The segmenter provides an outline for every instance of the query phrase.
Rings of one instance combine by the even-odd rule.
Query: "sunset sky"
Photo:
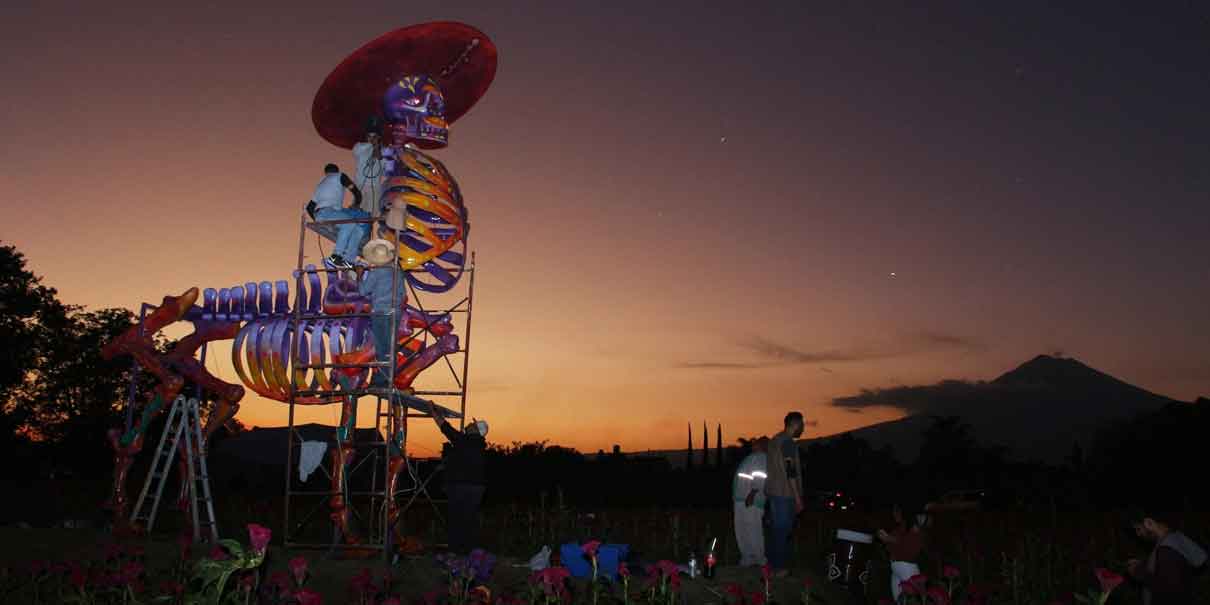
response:
[[[431,20],[462,20],[488,33],[501,53],[495,83],[476,107],[452,127],[449,148],[435,152],[459,180],[473,223],[470,242],[479,259],[470,374],[470,412],[491,422],[491,442],[543,439],[588,450],[681,447],[687,421],[722,423],[726,439],[776,431],[786,410],[801,409],[823,435],[901,416],[895,408],[842,411],[829,402],[861,390],[953,378],[989,379],[1040,353],[1059,351],[1148,390],[1184,400],[1210,394],[1210,9],[1183,2],[1129,9],[1103,2],[1078,10],[1033,3],[946,2],[918,10],[874,3],[538,2],[365,2],[29,2],[5,7],[0,23],[0,55],[5,81],[0,97],[0,240],[16,246],[65,301],[93,308],[130,307],[183,290],[289,278],[296,259],[299,213],[329,160],[351,171],[351,154],[320,139],[310,122],[311,97],[330,70],[363,42],[398,27]],[[287,406],[248,395],[238,418],[253,426],[285,425]],[[427,420],[411,434],[418,454],[431,453],[439,436]],[[220,378],[235,380],[226,343],[207,361]],[[301,420],[334,424],[338,409],[309,410]],[[305,246],[311,263],[321,258],[313,234]]]

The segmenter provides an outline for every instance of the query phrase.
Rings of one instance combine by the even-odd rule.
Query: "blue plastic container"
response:
[[[628,553],[628,545],[618,544],[605,544],[600,547],[598,551],[598,574],[610,578],[611,581],[617,581],[617,571],[620,563],[626,560]]]
[[[620,544],[603,544],[598,549],[597,555],[598,569],[598,575],[616,580],[619,562],[625,561],[629,550],[628,545]],[[563,566],[567,568],[573,577],[582,578],[591,577],[592,571],[591,561],[584,554],[580,545],[573,543],[568,543],[560,546],[560,553]]]
[[[573,543],[567,543],[560,546],[560,553],[562,565],[567,568],[573,577],[582,578],[590,576],[592,572],[592,568],[591,563],[584,554],[579,544]]]

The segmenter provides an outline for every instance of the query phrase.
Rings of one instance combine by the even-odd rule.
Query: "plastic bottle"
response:
[[[697,578],[698,564],[695,554],[691,552],[689,557],[688,564],[688,573],[690,578]]]

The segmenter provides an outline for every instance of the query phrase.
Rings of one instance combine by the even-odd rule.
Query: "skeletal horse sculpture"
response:
[[[322,371],[329,351],[335,364],[364,364],[375,359],[368,319],[341,315],[370,310],[348,273],[331,272],[326,289],[313,265],[297,278],[294,306],[289,305],[289,285],[284,281],[206,290],[198,306],[199,290],[192,287],[179,296],[166,296],[159,307],[103,349],[103,356],[130,355],[159,381],[143,407],[139,419],[124,431],[114,429],[109,432],[115,467],[110,502],[116,530],[131,531],[124,483],[134,456],[141,450],[146,429],[157,413],[181,391],[185,377],[213,395],[216,403],[203,432],[203,442],[234,417],[245,389],[212,376],[194,356],[204,343],[233,338],[232,361],[242,383],[261,396],[283,402],[290,399],[292,381],[304,395],[293,398],[298,405],[343,404],[337,446],[333,451],[331,516],[347,543],[361,542],[349,526],[350,516],[344,497],[345,474],[352,459],[357,392],[365,387],[368,372],[358,367]],[[372,40],[344,60],[326,79],[313,100],[312,117],[319,135],[336,146],[350,148],[365,134],[364,126],[371,117],[384,118],[385,187],[380,204],[383,213],[406,207],[406,224],[379,225],[379,235],[398,244],[400,264],[411,287],[426,292],[448,292],[460,279],[466,258],[467,213],[457,184],[443,164],[419,150],[446,146],[449,126],[486,93],[496,70],[496,48],[481,31],[461,23],[437,22],[401,28]],[[418,373],[459,347],[448,316],[426,314],[400,300],[394,387],[407,395]],[[409,397],[391,397],[394,433],[389,436],[388,494],[393,495],[404,461],[405,402],[424,411],[452,416],[457,414]],[[166,354],[160,354],[152,344],[156,332],[177,321],[191,322],[195,329]],[[397,528],[398,505],[388,496],[387,526]],[[189,487],[182,482],[179,501],[185,508]],[[294,367],[292,350],[306,367]],[[296,320],[295,312],[312,319]],[[185,464],[183,443],[179,464]]]

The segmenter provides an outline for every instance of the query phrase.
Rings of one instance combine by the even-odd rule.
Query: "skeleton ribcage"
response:
[[[252,283],[218,290],[211,288],[204,290],[202,308],[185,316],[208,320],[246,322],[237,334],[232,347],[232,363],[243,384],[262,396],[279,401],[288,401],[290,391],[290,370],[295,372],[300,389],[331,391],[337,387],[322,369],[292,369],[290,347],[297,346],[300,360],[307,365],[324,364],[337,355],[362,348],[369,340],[369,320],[363,317],[343,317],[335,314],[319,319],[302,319],[296,324],[301,338],[296,338],[294,316],[296,309],[305,317],[346,310],[368,310],[360,300],[351,299],[338,306],[325,299],[325,289],[314,265],[308,265],[301,291],[295,293],[294,305],[290,306],[288,281]],[[336,281],[330,279],[329,290]]]
[[[457,183],[443,164],[430,156],[413,149],[396,148],[396,157],[389,167],[380,207],[407,207],[407,230],[403,231],[399,247],[400,266],[407,271],[407,280],[417,289],[430,292],[447,292],[458,282],[465,265],[465,240],[469,227],[468,216]],[[394,242],[394,231],[383,229],[380,236]]]

